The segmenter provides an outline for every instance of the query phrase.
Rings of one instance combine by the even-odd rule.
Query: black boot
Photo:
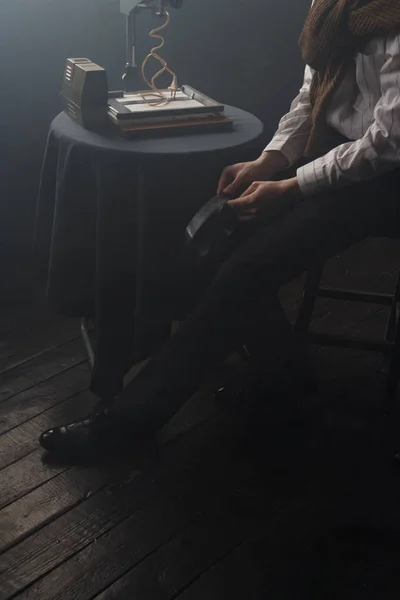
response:
[[[115,419],[107,407],[81,420],[47,430],[40,435],[39,442],[43,448],[52,453],[68,455],[69,454],[82,454],[95,451],[99,451],[112,449],[127,443],[129,439],[134,437],[133,431],[128,424]]]

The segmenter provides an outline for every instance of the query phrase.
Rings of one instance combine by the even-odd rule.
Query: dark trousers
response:
[[[358,184],[333,193],[324,193],[316,197],[299,201],[291,211],[268,224],[264,224],[254,230],[251,234],[221,266],[203,295],[176,333],[141,372],[127,387],[112,409],[115,415],[130,420],[133,429],[139,431],[158,430],[173,416],[202,382],[208,371],[222,362],[233,349],[250,339],[263,349],[256,355],[263,360],[266,367],[283,363],[295,355],[296,342],[292,329],[280,305],[277,294],[280,287],[305,271],[323,263],[332,256],[370,235],[380,235],[393,223],[400,222],[400,178],[398,170],[365,184]]]

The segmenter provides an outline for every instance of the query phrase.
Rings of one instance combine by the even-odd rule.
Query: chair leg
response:
[[[390,342],[394,342],[396,331],[396,327],[397,321],[400,316],[399,306],[400,300],[400,272],[397,279],[397,280],[389,317],[387,325],[385,339]],[[382,373],[388,374],[390,369],[390,354],[385,354],[383,358],[381,369]]]
[[[394,341],[396,330],[396,326],[399,315],[400,290],[400,273],[399,273],[396,284],[395,294],[394,294],[386,333],[386,341]]]
[[[297,319],[294,327],[295,333],[304,338],[308,332],[318,292],[323,271],[324,265],[323,265],[307,273],[302,299],[299,310]]]
[[[398,385],[400,377],[400,319],[396,319],[395,332],[393,343],[393,347],[390,358],[389,369],[386,386],[386,392],[384,402],[384,412],[387,414],[391,413],[394,409]]]

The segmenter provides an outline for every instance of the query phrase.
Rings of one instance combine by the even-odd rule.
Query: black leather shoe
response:
[[[62,426],[53,428],[46,431],[41,434],[39,441],[42,447],[51,453],[64,454],[71,454],[82,453],[90,451],[99,451],[120,445],[127,440],[129,433],[128,429],[123,427],[112,418],[108,409],[104,409],[82,420],[78,421]]]

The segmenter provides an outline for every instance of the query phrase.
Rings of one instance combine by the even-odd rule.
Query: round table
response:
[[[51,125],[45,154],[38,202],[35,243],[39,272],[46,279],[48,300],[55,309],[70,316],[92,316],[96,323],[95,359],[91,385],[92,391],[105,398],[121,392],[123,376],[134,361],[150,355],[169,333],[177,298],[176,266],[182,254],[183,232],[190,219],[204,202],[214,193],[219,174],[226,164],[251,158],[262,149],[262,123],[254,116],[238,108],[226,107],[226,113],[233,121],[233,128],[229,131],[131,139],[123,138],[113,127],[99,133],[86,130],[63,113],[57,116]]]

